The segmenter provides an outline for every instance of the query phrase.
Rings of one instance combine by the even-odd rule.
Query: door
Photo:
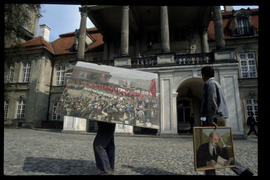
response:
[[[190,103],[191,105],[190,100],[180,100],[177,105],[178,119],[178,133],[180,133],[184,132],[189,131],[191,126],[190,125],[191,110]]]

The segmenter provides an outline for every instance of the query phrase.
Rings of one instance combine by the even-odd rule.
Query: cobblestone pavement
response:
[[[93,149],[92,145],[95,135],[94,133],[82,134],[75,134],[29,129],[4,129],[4,175],[96,175],[96,170]],[[167,138],[163,137],[149,136],[121,136],[115,135],[116,154],[115,175],[203,175],[204,171],[194,171],[193,146],[192,136],[184,136]],[[254,172],[254,175],[258,175],[257,137],[250,137],[246,140],[234,140],[234,147],[237,160]],[[230,175],[235,176],[234,172],[227,168],[217,170],[217,175]]]

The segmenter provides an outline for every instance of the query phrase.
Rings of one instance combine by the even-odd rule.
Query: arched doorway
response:
[[[200,125],[200,107],[201,105],[203,85],[204,85],[203,80],[200,78],[190,78],[181,83],[177,91],[178,92],[177,101],[176,99],[177,107],[177,126],[178,134],[188,134],[192,133],[192,127]]]

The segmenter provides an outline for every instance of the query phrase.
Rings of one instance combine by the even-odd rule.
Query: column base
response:
[[[161,53],[163,54],[158,54],[157,57],[157,62],[158,66],[160,64],[174,64],[174,54],[170,53]]]
[[[126,57],[118,57],[114,58],[114,66],[121,67],[131,67],[131,58],[128,56],[124,56]]]

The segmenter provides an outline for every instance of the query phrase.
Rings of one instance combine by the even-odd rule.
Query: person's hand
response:
[[[206,121],[206,117],[200,117],[201,122],[202,121]]]
[[[218,125],[214,122],[211,123],[215,126],[215,127],[216,129]]]
[[[207,162],[207,166],[215,167],[214,166],[216,165],[216,161],[215,160],[211,160]]]
[[[233,161],[233,158],[229,158],[228,160],[224,162],[224,166],[232,165]]]

